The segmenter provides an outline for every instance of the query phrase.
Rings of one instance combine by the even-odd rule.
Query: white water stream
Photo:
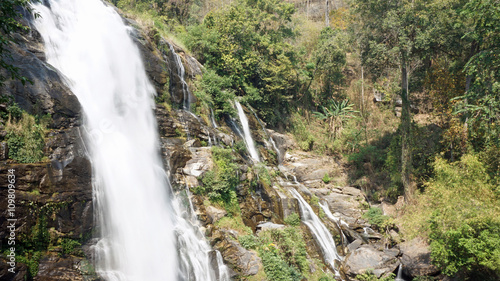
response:
[[[170,184],[162,164],[156,120],[152,110],[154,106],[154,89],[148,80],[139,51],[130,37],[131,28],[124,25],[123,21],[113,8],[107,6],[100,0],[46,0],[47,7],[39,3],[33,6],[42,16],[35,21],[35,26],[44,39],[47,61],[66,76],[68,85],[83,106],[85,135],[93,170],[94,199],[96,210],[96,219],[100,229],[99,241],[95,247],[97,273],[106,280],[140,281],[181,280],[211,281],[220,280],[229,280],[226,267],[222,264],[220,254],[212,251],[199,230],[193,211],[182,203],[180,198],[172,198]]]
[[[300,194],[300,193],[293,188],[289,188],[289,190],[294,197],[298,200],[300,208],[302,222],[308,227],[313,235],[322,251],[323,257],[325,261],[335,272],[336,276],[339,276],[339,273],[335,265],[335,260],[339,261],[343,260],[342,259],[337,252],[336,246],[331,234],[319,218],[314,212],[311,207],[304,199]]]
[[[235,103],[238,113],[240,121],[241,124],[244,132],[244,139],[249,153],[251,157],[254,161],[259,162],[259,156],[254,143],[249,126],[248,118],[246,116],[241,105],[238,101],[235,101]]]

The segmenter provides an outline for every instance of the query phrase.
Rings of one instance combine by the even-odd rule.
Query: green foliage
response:
[[[62,238],[60,244],[62,248],[62,253],[65,255],[70,255],[83,256],[83,252],[81,249],[81,244],[79,241],[67,238]]]
[[[257,1],[245,0],[238,0],[223,8],[208,13],[202,24],[188,28],[189,35],[185,40],[187,45],[201,60],[207,68],[214,70],[216,74],[228,80],[232,89],[240,96],[245,96],[244,102],[248,102],[257,108],[261,109],[260,114],[267,122],[276,123],[287,106],[287,99],[291,98],[295,86],[294,64],[295,58],[293,49],[287,40],[295,36],[291,23],[291,17],[294,12],[293,4],[275,0],[261,0]],[[216,104],[216,110],[222,110],[221,106]]]
[[[271,245],[269,246],[270,250],[260,252],[260,257],[262,258],[262,262],[264,266],[265,273],[269,280],[278,281],[298,281],[302,280],[302,276],[299,271],[295,268],[291,266],[280,256],[275,248]]]
[[[39,262],[43,254],[43,252],[39,251],[35,251],[29,250],[31,251],[27,251],[22,255],[17,256],[16,258],[18,262],[23,263],[28,267],[28,271],[27,278],[29,280],[33,280],[33,278],[37,275],[39,268]]]
[[[292,214],[285,218],[284,221],[286,224],[295,227],[300,226],[301,222],[301,218],[300,218],[299,214],[295,213],[292,213]]]
[[[240,236],[239,235],[238,240],[243,247],[247,249],[256,249],[260,242],[258,238],[252,234],[248,234],[250,235],[246,235]]]
[[[245,142],[243,140],[239,140],[234,143],[233,148],[241,155],[245,155],[247,152],[247,148]]]
[[[12,57],[7,48],[10,43],[15,41],[12,33],[21,30],[27,30],[27,27],[21,24],[19,20],[22,16],[22,10],[37,17],[39,14],[34,14],[30,5],[31,1],[25,0],[2,0],[0,3],[0,87],[7,78],[18,79],[24,84],[29,81],[26,77],[20,76],[18,68],[12,65]],[[5,69],[7,77],[5,75],[3,71]],[[31,2],[37,2],[36,0]]]
[[[392,273],[388,275],[390,276],[378,278],[374,275],[372,271],[368,271],[368,272],[356,276],[356,279],[360,281],[394,281],[394,280],[396,276]]]
[[[374,207],[371,207],[368,211],[363,214],[363,218],[367,219],[368,221],[371,225],[375,225],[377,229],[382,230],[387,230],[394,227],[394,220],[390,217],[386,215],[383,215],[382,209]]]
[[[345,123],[349,118],[353,118],[358,111],[353,109],[353,104],[350,104],[348,100],[336,101],[331,99],[328,106],[322,106],[323,112],[314,112],[313,114],[320,119],[326,121],[329,133],[330,138],[336,138],[340,135]]]
[[[258,164],[254,165],[254,171],[260,181],[261,182],[269,186],[272,184],[272,179],[271,175],[265,165],[266,164],[260,163],[256,163]]]
[[[23,112],[19,122],[13,121],[8,122],[6,128],[7,132],[6,139],[9,149],[9,158],[13,159],[21,163],[32,163],[41,161],[44,156],[44,151],[45,143],[44,139],[45,133],[45,124],[36,122],[35,117]]]
[[[491,276],[492,280],[496,280],[500,273],[500,202],[498,193],[496,192],[497,186],[492,184],[484,164],[480,162],[476,155],[465,154],[458,162],[450,163],[437,157],[434,164],[435,175],[428,183],[425,193],[418,198],[418,205],[409,212],[413,214],[405,219],[407,221],[416,220],[421,227],[415,231],[423,232],[429,231],[432,258],[434,263],[442,269],[445,274],[450,275],[459,274],[465,281],[469,278],[476,280],[489,280],[484,276]]]
[[[207,195],[211,201],[218,202],[223,202],[229,209],[229,211],[234,212],[237,204],[237,198],[234,190],[239,182],[238,171],[238,167],[234,162],[235,160],[231,149],[226,149],[215,146],[212,149],[212,153],[215,166],[213,170],[206,172],[201,180],[203,185],[196,188],[195,193],[200,194]]]
[[[231,79],[228,77],[218,75],[216,71],[210,68],[206,67],[202,76],[196,83],[196,91],[193,92],[203,107],[209,108],[213,108],[215,116],[218,120],[222,119],[224,115],[231,116],[235,116],[236,112],[233,106],[233,102],[235,99],[234,91],[231,87]]]
[[[330,183],[331,179],[328,174],[329,173],[325,173],[324,178],[323,176],[322,181],[326,184]]]

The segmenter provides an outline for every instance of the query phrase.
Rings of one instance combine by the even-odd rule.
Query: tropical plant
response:
[[[334,139],[340,136],[341,132],[346,121],[350,118],[354,118],[359,111],[353,109],[354,105],[349,103],[348,99],[341,101],[336,101],[332,99],[329,105],[321,107],[323,112],[313,112],[314,115],[320,119],[326,121],[329,131],[329,138]]]

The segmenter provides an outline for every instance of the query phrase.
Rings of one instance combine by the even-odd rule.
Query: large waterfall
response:
[[[154,281],[161,280],[228,280],[226,268],[222,265],[220,254],[211,250],[203,235],[198,229],[193,212],[172,195],[169,181],[163,168],[159,152],[159,140],[156,121],[152,111],[154,90],[147,78],[140,54],[129,35],[131,29],[124,25],[123,21],[113,8],[107,6],[100,0],[46,0],[44,5],[38,4],[34,7],[42,16],[34,22],[45,42],[47,61],[68,78],[68,84],[81,103],[85,115],[84,124],[86,141],[93,169],[94,199],[97,207],[96,218],[100,227],[99,240],[96,247],[96,272],[106,280]],[[220,265],[214,271],[210,262]]]

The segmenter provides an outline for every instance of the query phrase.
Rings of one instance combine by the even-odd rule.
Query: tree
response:
[[[19,69],[12,65],[10,61],[12,57],[9,52],[8,47],[14,40],[12,33],[21,30],[25,30],[28,28],[19,22],[19,19],[23,17],[23,10],[33,15],[33,11],[31,8],[28,0],[2,0],[0,3],[0,69],[4,69],[5,71],[0,72],[0,87],[8,78],[15,79],[19,79],[23,84],[29,80],[19,74]],[[38,16],[35,12],[34,17]]]
[[[358,18],[360,31],[363,64],[370,68],[375,75],[381,75],[383,69],[390,68],[399,68],[401,79],[401,86],[400,95],[402,102],[401,125],[401,138],[402,144],[401,167],[402,182],[404,187],[406,201],[410,201],[413,194],[411,179],[412,155],[410,146],[411,130],[411,122],[409,92],[409,74],[414,68],[419,66],[422,51],[429,44],[428,17],[426,10],[427,0],[418,0],[414,1],[402,0],[383,1],[369,0],[356,0],[353,7],[354,15]]]
[[[206,67],[214,69],[219,76],[230,77],[232,87],[237,95],[241,96],[253,106],[260,109],[260,113],[264,120],[272,124],[276,124],[287,107],[288,101],[292,99],[296,88],[296,55],[289,41],[296,37],[292,27],[291,17],[295,11],[293,4],[287,3],[277,0],[239,0],[219,10],[210,12],[205,18],[202,24],[190,29],[186,45],[199,57]]]

